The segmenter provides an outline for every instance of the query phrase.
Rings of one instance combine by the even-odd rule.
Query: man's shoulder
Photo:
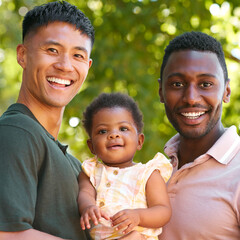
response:
[[[0,118],[0,127],[1,127],[7,131],[8,130],[14,127],[15,131],[24,131],[32,133],[36,132],[37,130],[41,130],[42,128],[41,126],[29,109],[25,106],[21,104],[13,104],[6,110]]]
[[[12,104],[7,110],[0,118],[0,135],[1,149],[7,146],[11,143],[11,149],[18,149],[19,151],[22,149],[32,149],[33,146],[38,146],[33,149],[43,149],[43,147],[49,143],[50,139],[48,135],[44,129],[40,124],[35,118],[29,109],[24,106],[16,104]],[[7,148],[10,149],[10,147]]]

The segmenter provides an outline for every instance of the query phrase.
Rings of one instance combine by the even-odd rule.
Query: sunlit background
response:
[[[135,161],[145,162],[152,158],[157,151],[163,151],[163,146],[170,137],[174,135],[175,131],[169,123],[165,114],[163,105],[159,102],[157,81],[165,47],[172,38],[184,32],[193,30],[202,31],[213,36],[221,42],[225,53],[232,88],[231,103],[224,104],[223,115],[223,122],[226,127],[235,124],[240,129],[240,8],[239,0],[226,1],[196,0],[106,0],[70,0],[69,2],[78,6],[91,20],[96,30],[96,41],[92,52],[93,64],[88,76],[80,92],[66,108],[59,139],[62,143],[70,145],[70,152],[82,161],[91,155],[86,144],[87,135],[81,126],[82,112],[94,97],[103,92],[121,91],[130,95],[137,101],[144,115],[144,125],[145,140],[144,147],[136,156]],[[36,5],[48,2],[43,0],[0,0],[0,115],[4,112],[8,106],[16,101],[21,82],[21,70],[16,61],[16,45],[21,42],[21,24],[23,17],[29,9]]]

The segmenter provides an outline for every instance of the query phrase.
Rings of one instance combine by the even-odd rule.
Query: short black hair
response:
[[[140,133],[142,132],[143,124],[143,117],[138,105],[129,95],[118,92],[114,92],[116,93],[103,93],[101,94],[92,101],[87,107],[83,114],[83,118],[82,122],[85,129],[89,136],[91,136],[92,126],[92,121],[95,114],[99,111],[105,108],[114,108],[118,107],[123,108],[129,111],[132,115],[134,121],[136,125],[139,134]]]
[[[75,6],[65,1],[54,1],[56,2],[51,2],[38,6],[34,7],[32,10],[28,11],[24,18],[22,25],[22,38],[23,42],[28,33],[35,31],[41,26],[45,26],[49,23],[57,21],[69,23],[73,25],[84,34],[86,34],[91,40],[91,45],[93,46],[95,35],[94,29],[92,25],[90,20],[86,17],[82,11],[81,11]]]
[[[172,40],[166,48],[161,67],[160,74],[160,79],[162,79],[164,69],[171,54],[174,52],[185,50],[203,51],[215,53],[223,70],[225,82],[227,82],[228,78],[228,73],[223,50],[221,45],[220,42],[211,36],[201,32],[191,31],[178,36]]]

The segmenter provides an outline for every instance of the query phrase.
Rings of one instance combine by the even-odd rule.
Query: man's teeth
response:
[[[186,113],[181,113],[182,115],[190,119],[195,119],[199,117],[205,113],[206,112],[190,112]]]
[[[70,85],[71,83],[71,81],[70,80],[66,80],[53,77],[50,77],[46,79],[50,82],[54,82],[60,84],[66,85]]]

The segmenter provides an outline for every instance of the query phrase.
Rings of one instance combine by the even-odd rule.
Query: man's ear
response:
[[[159,83],[159,92],[160,102],[163,103],[164,103],[164,100],[162,92],[162,81],[159,77],[158,81]]]
[[[230,79],[228,79],[225,85],[225,88],[223,97],[223,101],[226,103],[228,103],[230,100],[231,91],[230,84]]]
[[[93,153],[95,156],[95,152],[93,148],[92,140],[90,139],[88,139],[87,142],[87,144],[92,154]]]
[[[23,44],[19,44],[17,47],[17,61],[20,66],[24,69],[25,69],[26,65],[26,53],[27,49],[26,48]]]
[[[144,138],[145,138],[143,133],[139,133],[141,134],[138,134],[138,143],[137,150],[141,150],[142,147],[144,142]]]
[[[93,60],[90,58],[89,61],[89,70],[92,65]]]

